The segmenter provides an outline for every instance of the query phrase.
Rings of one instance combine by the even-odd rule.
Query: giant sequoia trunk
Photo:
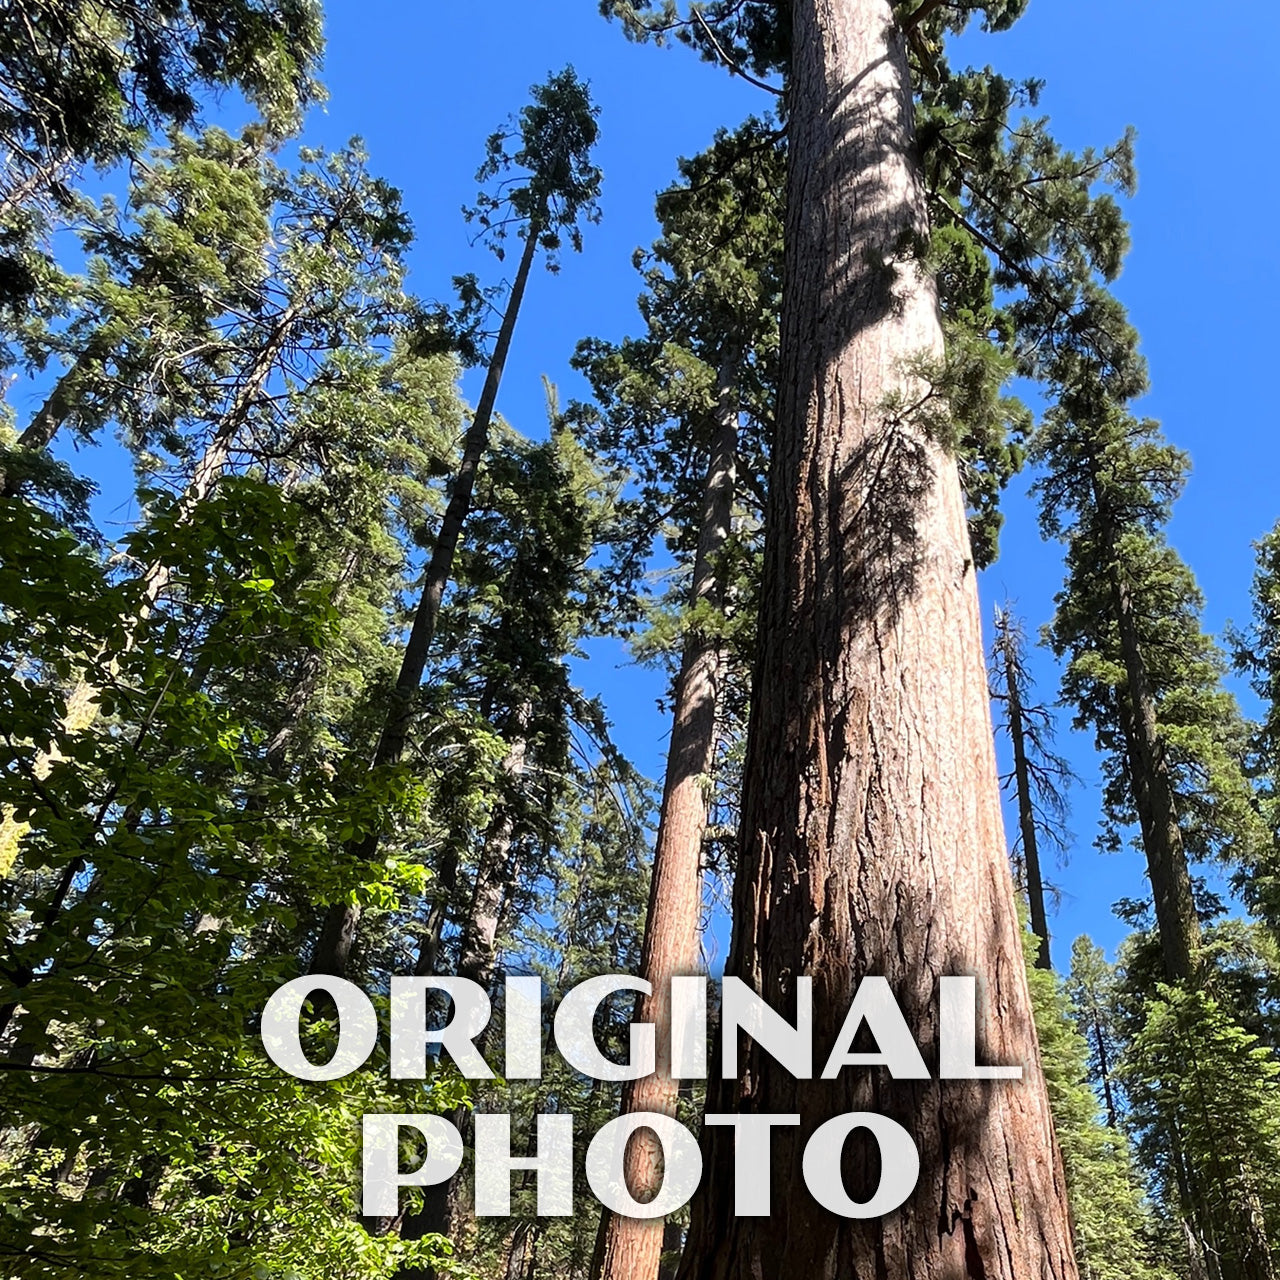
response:
[[[713,764],[722,657],[719,639],[694,629],[687,638],[675,693],[674,716],[652,872],[650,898],[642,949],[641,976],[652,985],[652,993],[640,1000],[637,1019],[656,1025],[658,1046],[668,1045],[670,1022],[670,979],[697,971],[702,879],[701,851],[708,821],[707,780]],[[718,378],[717,421],[705,482],[690,602],[723,605],[724,583],[720,555],[729,532],[736,478],[737,400],[732,383],[737,359],[727,359]],[[602,1280],[656,1280],[664,1247],[664,1221],[609,1215],[598,1274]],[[661,1048],[656,1073],[625,1086],[622,1113],[641,1111],[675,1115],[679,1084],[671,1078],[669,1061]],[[632,1194],[645,1201],[657,1192],[662,1180],[661,1150],[651,1130],[640,1130],[628,1146],[625,1173]]]
[[[904,46],[887,0],[794,0],[781,399],[772,473],[758,656],[745,776],[729,972],[746,979],[778,1009],[794,1010],[796,975],[813,975],[816,1062],[831,1048],[856,984],[864,974],[885,974],[934,1066],[939,976],[976,973],[985,989],[986,1060],[1023,1063],[1022,1082],[893,1081],[867,1068],[846,1069],[837,1082],[798,1081],[750,1042],[736,1081],[712,1082],[708,1110],[800,1113],[801,1127],[774,1129],[770,1218],[734,1217],[733,1131],[715,1126],[704,1134],[705,1170],[680,1273],[687,1280],[835,1280],[1076,1280],[1065,1188],[1039,1063],[1011,876],[1006,859],[974,575],[956,466],[900,409],[919,394],[902,366],[912,356],[938,357],[942,343],[934,290],[912,254],[928,230],[913,158],[913,106]],[[886,1113],[911,1132],[921,1155],[920,1183],[900,1211],[874,1220],[843,1219],[819,1208],[804,1189],[800,1156],[809,1133],[831,1116],[856,1109]],[[854,1138],[844,1153],[845,1184],[852,1198],[866,1200],[880,1178],[875,1145]]]

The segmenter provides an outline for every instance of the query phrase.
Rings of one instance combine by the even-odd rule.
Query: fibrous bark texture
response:
[[[1024,1064],[1023,1081],[893,1081],[880,1068],[845,1068],[837,1081],[798,1081],[746,1040],[737,1080],[712,1083],[709,1110],[800,1113],[800,1127],[774,1129],[770,1218],[734,1217],[733,1130],[709,1126],[704,1136],[705,1169],[680,1272],[684,1280],[846,1280],[1075,1280],[1065,1188],[1039,1063],[1012,880],[1006,857],[976,593],[961,490],[954,462],[912,423],[908,405],[922,393],[908,370],[941,354],[935,290],[915,259],[927,230],[913,152],[911,91],[904,46],[887,0],[794,0],[781,394],[772,475],[758,655],[745,777],[729,971],[751,983],[775,1008],[792,1011],[797,975],[813,976],[815,1060],[819,1071],[861,976],[885,975],[935,1069],[939,977],[976,973],[983,991],[981,1051],[989,1061]],[[855,1109],[887,1114],[911,1132],[921,1156],[920,1182],[902,1208],[880,1219],[846,1220],[819,1207],[804,1189],[801,1160],[805,1140],[824,1119]],[[880,1179],[877,1148],[864,1132],[846,1143],[843,1172],[848,1195],[866,1201]]]

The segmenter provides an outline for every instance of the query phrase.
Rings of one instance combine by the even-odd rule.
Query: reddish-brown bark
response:
[[[679,1276],[686,1280],[835,1280],[1076,1280],[1068,1212],[1031,1013],[1013,883],[1006,859],[975,580],[955,462],[913,424],[908,406],[921,394],[908,365],[942,353],[935,289],[915,258],[928,230],[914,160],[913,105],[904,45],[888,0],[794,0],[781,391],[771,486],[757,665],[745,776],[730,966],[780,1010],[793,1011],[796,976],[813,975],[816,1062],[823,1062],[861,976],[886,976],[932,1067],[936,1064],[938,978],[976,973],[984,991],[981,1050],[990,1061],[1023,1063],[1023,1081],[892,1081],[880,1070],[847,1067],[837,1081],[798,1081],[748,1042],[737,1080],[712,1083],[709,1110],[800,1113],[801,1126],[774,1130],[770,1218],[734,1217],[733,1130],[708,1127],[703,1143],[706,1165]],[[920,1182],[902,1208],[880,1219],[846,1220],[818,1207],[804,1187],[800,1160],[807,1136],[825,1119],[855,1109],[885,1113],[910,1131],[921,1156]],[[868,1199],[880,1176],[874,1144],[854,1138],[844,1152],[844,1178],[853,1199]]]

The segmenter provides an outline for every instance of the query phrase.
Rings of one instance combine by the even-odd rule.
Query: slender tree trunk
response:
[[[650,896],[642,949],[641,976],[653,986],[651,994],[640,998],[637,1019],[657,1027],[658,1059],[655,1073],[623,1088],[622,1114],[643,1111],[675,1116],[678,1085],[672,1078],[666,1048],[669,1043],[671,977],[696,972],[698,966],[702,887],[702,845],[708,821],[708,786],[713,765],[723,652],[718,638],[694,628],[687,636],[675,692],[674,716],[652,872]],[[737,438],[736,353],[728,354],[719,372],[715,430],[704,486],[689,605],[723,606],[725,585],[721,553],[729,533],[735,487]],[[598,1275],[604,1280],[657,1280],[664,1243],[663,1220],[609,1215]],[[628,1146],[624,1173],[633,1196],[645,1201],[659,1190],[663,1174],[661,1148],[651,1130],[640,1130]]]
[[[1107,1052],[1104,1034],[1099,1016],[1096,1011],[1093,1021],[1095,1045],[1098,1054],[1099,1076],[1103,1092],[1108,1125],[1113,1129],[1118,1127],[1118,1112],[1115,1102],[1111,1077],[1112,1066]]]
[[[189,521],[227,469],[235,443],[253,407],[263,393],[278,359],[290,339],[302,308],[295,299],[280,314],[266,343],[261,347],[228,412],[222,419],[195,467],[178,501],[177,518],[182,523]],[[144,598],[138,621],[143,621],[168,586],[172,569],[160,560],[150,566],[144,579]]]
[[[998,641],[1003,647],[1002,662],[1006,687],[1008,730],[1014,756],[1014,773],[1031,927],[1038,941],[1036,967],[1051,971],[1050,943],[1038,843],[1038,832],[1032,795],[1021,691],[1018,680],[1016,653],[1011,651],[1012,639],[1006,632]]]
[[[1130,779],[1147,861],[1165,974],[1169,981],[1176,982],[1192,977],[1200,930],[1194,907],[1189,869],[1181,834],[1165,748],[1159,730],[1154,699],[1134,615],[1133,597],[1114,549],[1109,556],[1113,603],[1127,688],[1120,695],[1121,725],[1126,741]]]
[[[444,929],[457,888],[459,867],[458,849],[449,841],[441,854],[434,882],[433,897],[414,970],[415,976],[430,976],[439,972],[439,961]]]
[[[658,1272],[658,1280],[675,1280],[679,1265],[680,1254],[684,1237],[684,1230],[677,1218],[670,1218],[665,1221],[662,1236],[662,1258]]]
[[[797,975],[813,976],[815,1062],[830,1052],[859,979],[884,974],[926,1053],[936,1044],[938,979],[947,974],[980,974],[984,990],[983,1060],[1023,1064],[1022,1081],[888,1081],[881,1070],[847,1069],[837,1081],[797,1080],[751,1042],[734,1081],[711,1080],[708,1110],[800,1113],[800,1127],[774,1129],[770,1218],[735,1217],[733,1131],[712,1126],[703,1133],[705,1167],[679,1274],[685,1280],[873,1280],[1076,1280],[1065,1186],[1039,1060],[1011,874],[1005,849],[976,587],[956,463],[900,409],[924,394],[902,366],[911,357],[937,358],[943,349],[935,291],[916,256],[929,230],[914,158],[912,91],[903,41],[888,0],[794,0],[780,402],[771,480],[757,664],[745,769],[732,946],[727,967],[780,1010],[793,1011]],[[909,1131],[921,1156],[919,1185],[900,1210],[879,1219],[845,1219],[818,1207],[804,1187],[803,1148],[817,1124],[848,1110],[885,1113]],[[875,1144],[853,1141],[843,1154],[847,1193],[865,1200],[880,1180]]]
[[[514,825],[510,807],[502,803],[492,817],[477,867],[471,903],[460,943],[458,975],[488,988],[493,982],[497,936]],[[460,1179],[455,1178],[448,1183],[427,1187],[420,1211],[404,1214],[399,1234],[405,1240],[418,1240],[433,1232],[454,1237],[465,1212],[459,1197]],[[525,770],[526,744],[523,736],[514,736],[503,763],[503,770],[514,783]],[[473,1125],[471,1109],[459,1106],[451,1117],[466,1144],[471,1144]],[[397,1272],[397,1280],[430,1280],[431,1273],[427,1268],[407,1267]],[[530,712],[527,705],[517,717],[518,735],[522,735]],[[487,1036],[476,1041],[482,1052]]]
[[[475,415],[464,439],[463,454],[428,567],[403,660],[373,761],[373,768],[398,764],[404,757],[416,697],[437,626],[444,593],[451,577],[455,554],[470,508],[477,471],[488,446],[491,420],[514,329],[537,248],[538,237],[536,223],[528,228],[525,244]],[[346,970],[360,917],[359,905],[338,902],[329,907],[309,965],[312,972],[342,975]],[[381,834],[374,831],[347,851],[366,861],[377,854]]]
[[[523,1280],[526,1257],[529,1250],[530,1238],[536,1228],[536,1222],[532,1220],[525,1220],[516,1224],[508,1242],[505,1272],[506,1280]]]
[[[16,442],[18,448],[24,451],[39,451],[48,447],[60,429],[76,412],[82,400],[87,371],[94,361],[103,358],[107,352],[104,331],[99,329],[85,343],[70,366],[65,370]],[[0,497],[11,498],[20,492],[20,484],[16,478],[0,470]]]
[[[30,170],[5,190],[0,191],[0,217],[7,218],[29,202],[52,198],[50,190],[58,180],[67,175],[73,166],[74,158],[70,151],[64,151],[32,166]]]
[[[499,801],[487,830],[476,869],[472,898],[460,941],[458,974],[487,987],[493,980],[497,938],[503,905],[509,886],[509,861],[515,825],[511,804]],[[525,770],[527,746],[525,736],[531,708],[526,704],[516,716],[516,728],[501,766],[510,786],[517,785]]]

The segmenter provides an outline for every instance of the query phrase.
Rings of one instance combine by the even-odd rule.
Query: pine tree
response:
[[[9,8],[0,36],[0,72],[5,88],[0,110],[0,304],[19,312],[31,306],[38,310],[56,268],[43,241],[49,229],[71,218],[76,202],[74,184],[83,166],[106,169],[121,161],[142,158],[154,129],[190,127],[200,113],[202,95],[237,88],[260,113],[275,138],[295,131],[307,106],[324,95],[315,77],[323,46],[321,7],[312,0],[294,0],[268,5],[258,0],[232,0],[215,8],[182,0],[146,0],[142,3],[64,4],[54,0],[19,0]]]
[[[1136,821],[1147,860],[1167,978],[1187,979],[1195,970],[1200,927],[1193,899],[1190,860],[1212,858],[1239,868],[1252,866],[1261,837],[1243,768],[1245,727],[1234,700],[1221,683],[1226,660],[1198,625],[1202,600],[1189,570],[1164,540],[1163,529],[1187,471],[1186,458],[1161,440],[1155,425],[1108,406],[1090,418],[1082,401],[1067,399],[1049,415],[1035,448],[1046,474],[1038,481],[1045,533],[1068,541],[1068,578],[1047,633],[1055,652],[1068,660],[1063,695],[1077,707],[1077,724],[1093,728],[1104,759],[1105,848],[1119,847],[1122,828]]]
[[[1161,985],[1144,1010],[1144,1023],[1127,1050],[1123,1070],[1139,1140],[1138,1149],[1170,1201],[1182,1203],[1188,1215],[1192,1262],[1207,1275],[1271,1280],[1280,1268],[1280,1073],[1273,1050],[1260,1045],[1208,991]]]
[[[388,1095],[377,1061],[322,1102],[267,1064],[249,1031],[271,989],[299,970],[301,908],[327,887],[341,830],[388,819],[412,829],[420,820],[420,791],[401,785],[348,787],[344,756],[364,743],[361,682],[387,663],[386,616],[409,534],[435,502],[414,472],[439,475],[460,421],[452,361],[413,353],[418,310],[402,292],[397,257],[405,242],[394,194],[352,153],[309,159],[298,174],[268,170],[276,229],[253,311],[218,318],[219,363],[196,360],[135,418],[126,394],[94,402],[99,424],[151,445],[138,464],[152,487],[139,527],[113,547],[78,513],[40,497],[3,501],[5,557],[0,582],[6,720],[13,728],[0,798],[29,829],[5,904],[5,1013],[16,1017],[5,1040],[5,1199],[23,1209],[6,1217],[0,1248],[24,1274],[161,1276],[198,1270],[216,1253],[233,1269],[367,1276],[434,1252],[434,1244],[366,1240],[354,1216],[350,1170],[361,1111],[403,1107],[410,1099]],[[200,501],[183,501],[190,483],[290,309],[297,320],[259,399],[246,406],[234,449]],[[371,896],[422,891],[421,865],[399,856],[378,869]],[[209,193],[242,191],[214,144],[193,147]],[[76,733],[67,731],[66,692],[80,683],[94,688],[98,715]],[[456,1106],[458,1082],[445,1073],[425,1084],[429,1105]],[[40,742],[60,747],[43,779],[33,767]],[[322,1056],[334,1029],[321,1020],[308,1031]],[[165,589],[149,598],[146,567],[163,565]]]
[[[1108,963],[1102,950],[1083,934],[1073,942],[1070,967],[1065,989],[1078,1031],[1087,1045],[1090,1082],[1100,1095],[1109,1125],[1114,1128],[1119,1123],[1121,1102],[1117,1072],[1122,1046],[1117,1020],[1114,967]]]
[[[1270,839],[1252,867],[1246,869],[1239,886],[1251,908],[1267,921],[1276,939],[1280,943],[1280,524],[1256,544],[1256,570],[1253,585],[1253,626],[1246,632],[1232,634],[1234,667],[1249,677],[1257,696],[1263,701],[1264,714],[1251,743],[1250,766]]]
[[[1069,767],[1051,748],[1053,725],[1050,709],[1032,702],[1029,674],[1026,667],[1025,638],[1020,622],[1007,608],[997,609],[991,655],[993,701],[1004,709],[1006,731],[1014,756],[1014,769],[1001,782],[1013,784],[1019,819],[1019,839],[1014,849],[1015,863],[1020,867],[1029,907],[1031,928],[1038,941],[1036,967],[1047,970],[1052,968],[1039,839],[1063,846],[1062,824],[1067,806],[1061,789],[1072,779]]]
[[[459,583],[440,619],[450,643],[446,664],[458,682],[448,695],[451,703],[469,697],[464,685],[479,686],[476,711],[502,747],[484,812],[462,837],[457,879],[464,892],[454,906],[453,972],[488,987],[497,975],[503,936],[536,903],[538,886],[564,835],[564,815],[574,783],[573,738],[584,722],[600,733],[599,720],[570,684],[566,660],[586,634],[602,629],[611,596],[605,568],[589,565],[595,550],[608,544],[614,515],[613,483],[574,439],[552,404],[552,439],[543,445],[505,438],[496,443],[477,491],[477,507],[458,558]],[[421,1212],[405,1214],[398,1229],[404,1239],[444,1233],[455,1239],[470,1232],[458,1181],[427,1191]],[[469,1142],[471,1117],[459,1111],[454,1122]],[[439,667],[431,673],[437,689],[447,681]]]
[[[526,174],[524,181],[503,181],[500,196],[482,194],[473,215],[500,246],[510,227],[516,227],[524,241],[520,260],[488,367],[485,385],[463,443],[462,455],[432,549],[400,670],[372,760],[373,771],[398,765],[404,757],[418,693],[460,537],[470,509],[477,472],[485,453],[502,373],[537,247],[554,254],[564,236],[580,248],[579,220],[595,220],[601,173],[589,161],[597,135],[596,114],[586,87],[569,68],[533,89],[533,102],[522,110],[518,128],[520,147],[510,156],[506,148],[509,135],[497,132],[490,138],[487,159],[477,175],[484,182],[515,166]],[[312,971],[339,974],[345,970],[360,917],[358,905],[345,900],[330,905],[313,952]],[[357,864],[373,860],[381,834],[374,829],[353,842],[347,852]]]
[[[112,252],[94,271],[116,264],[126,276],[114,292],[162,317],[168,313],[169,280],[162,271],[131,279],[137,243],[168,239],[190,249],[182,221],[154,203],[159,193],[196,189],[184,198],[216,208],[204,219],[225,236],[243,219],[246,256],[255,262],[223,289],[211,288],[212,304],[196,306],[175,340],[167,327],[141,338],[126,325],[120,330],[122,343],[142,349],[140,358],[118,355],[109,389],[96,404],[90,385],[108,383],[108,370],[99,367],[90,382],[75,381],[76,360],[68,376],[90,402],[73,416],[100,427],[113,418],[136,453],[144,502],[174,531],[192,520],[224,476],[245,463],[260,463],[270,472],[313,467],[326,442],[293,434],[293,419],[280,413],[282,386],[337,391],[346,377],[341,346],[376,345],[405,320],[408,303],[401,289],[408,230],[396,191],[367,173],[364,154],[356,147],[327,156],[306,150],[300,170],[292,175],[249,151],[263,170],[253,179],[243,180],[244,153],[217,138],[194,157],[179,147],[170,173],[146,187],[136,202],[139,225],[90,238],[92,246]],[[157,625],[175,586],[166,546],[160,541],[135,571],[125,640],[113,648],[117,659],[149,625]],[[37,783],[97,713],[101,685],[86,677],[73,682],[56,739],[39,747],[31,768]],[[4,858],[10,863],[23,830],[6,814],[0,840]],[[163,379],[145,379],[152,395],[139,395],[133,377],[158,365],[168,369]],[[103,330],[92,329],[85,340],[93,345]],[[103,677],[114,683],[109,662]]]
[[[1037,966],[1029,975],[1046,1083],[1053,1113],[1056,1139],[1062,1153],[1072,1213],[1072,1235],[1081,1276],[1093,1280],[1155,1280],[1171,1276],[1160,1263],[1155,1243],[1159,1227],[1148,1207],[1126,1140],[1110,1110],[1105,1122],[1098,1116],[1098,1101],[1087,1081],[1090,1047],[1078,1028],[1082,1012],[1070,999],[1071,983],[1065,984],[1052,973]],[[1088,938],[1078,938],[1072,954],[1088,944]]]

